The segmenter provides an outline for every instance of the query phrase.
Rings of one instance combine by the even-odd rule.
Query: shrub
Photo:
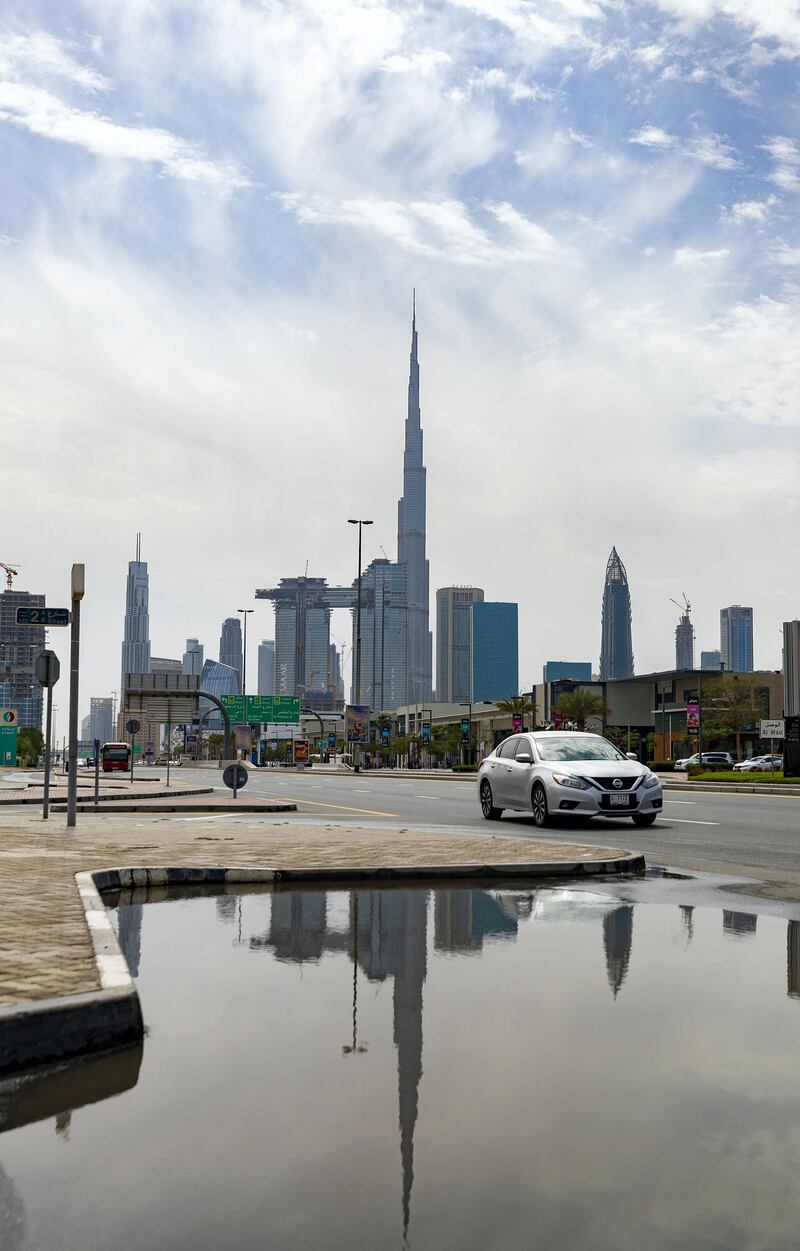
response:
[[[452,767],[452,772],[471,773],[476,773],[478,770],[478,766],[470,764],[457,764]]]
[[[795,779],[785,779],[783,772],[735,772],[728,770],[711,772],[707,771],[692,770],[690,774],[690,781],[719,781],[744,783],[748,784],[752,782],[764,784],[775,782],[793,781]]]
[[[671,760],[667,761],[655,761],[648,763],[651,770],[659,772],[665,772],[674,771],[675,762]]]

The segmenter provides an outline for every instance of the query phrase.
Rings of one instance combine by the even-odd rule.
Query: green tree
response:
[[[41,730],[35,727],[27,727],[20,730],[17,739],[17,754],[24,765],[29,767],[35,765],[44,752],[44,740]]]
[[[500,712],[512,715],[524,715],[531,711],[536,712],[535,705],[532,704],[530,697],[523,695],[518,695],[506,700],[497,701],[497,707]]]
[[[638,747],[638,733],[632,730],[628,732],[627,728],[619,726],[607,726],[604,731],[604,737],[610,741],[623,752],[632,751]]]
[[[701,707],[701,729],[704,747],[711,739],[735,738],[737,758],[741,759],[741,733],[755,729],[761,717],[768,714],[768,691],[757,684],[756,680],[747,676],[735,674],[727,674],[711,680],[703,685]]]
[[[437,759],[449,756],[451,760],[457,756],[460,743],[460,727],[455,724],[450,725],[440,725],[433,727],[431,737],[431,744],[433,752]]]
[[[209,759],[216,759],[220,758],[224,741],[223,733],[213,732],[207,735],[205,742]]]
[[[591,719],[601,719],[608,714],[610,710],[604,703],[600,695],[576,686],[573,690],[563,692],[558,699],[555,710],[558,715],[568,721],[573,723],[578,731],[585,730],[587,721]]]

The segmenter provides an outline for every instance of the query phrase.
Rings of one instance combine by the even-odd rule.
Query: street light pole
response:
[[[247,636],[247,615],[253,612],[253,609],[240,609],[236,612],[243,615],[243,644],[241,685],[242,703],[242,717],[243,723],[249,725],[246,706],[246,662],[247,654],[246,650]],[[252,754],[252,744],[250,744],[250,754]]]
[[[357,582],[356,631],[356,647],[354,691],[356,704],[361,705],[361,641],[362,577],[362,526],[373,524],[372,520],[360,519],[348,519],[348,524],[358,525],[358,559]],[[358,759],[358,744],[354,744],[354,771],[358,772],[360,767]]]
[[[80,563],[72,565],[71,578],[71,626],[70,671],[69,740],[69,755],[67,801],[67,828],[76,827],[77,795],[78,708],[79,688],[80,608],[85,586],[85,565]]]

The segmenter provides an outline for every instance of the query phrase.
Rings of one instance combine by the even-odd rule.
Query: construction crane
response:
[[[675,600],[674,598],[670,597],[670,601],[678,607],[684,615],[689,616],[691,612],[691,603],[683,592],[683,602],[682,604]]]
[[[16,577],[19,570],[19,566],[0,561],[0,567],[5,571],[6,577],[6,589],[8,590],[12,589],[13,582],[13,578]]]

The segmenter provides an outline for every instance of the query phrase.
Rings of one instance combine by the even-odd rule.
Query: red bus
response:
[[[131,749],[128,743],[122,742],[110,742],[103,744],[100,753],[101,764],[103,772],[118,771],[128,771],[131,766]]]

